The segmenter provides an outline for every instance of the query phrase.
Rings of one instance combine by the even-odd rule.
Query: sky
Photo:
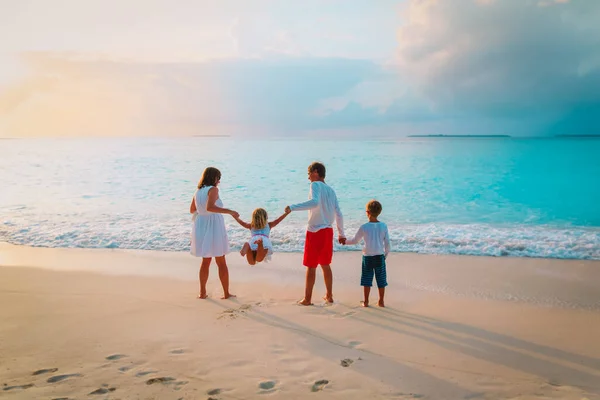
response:
[[[0,0],[0,137],[77,136],[303,135],[380,136],[390,137],[417,134],[504,134],[516,136],[548,136],[564,134],[600,134],[600,1],[588,0],[184,0],[173,1],[153,0]]]

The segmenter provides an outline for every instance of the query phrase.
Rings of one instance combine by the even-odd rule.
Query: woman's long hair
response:
[[[217,182],[221,179],[221,172],[217,168],[211,167],[207,167],[204,171],[200,180],[198,184],[198,189],[208,186],[216,186]]]

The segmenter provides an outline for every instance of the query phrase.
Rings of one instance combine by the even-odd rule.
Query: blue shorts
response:
[[[375,277],[377,284],[378,288],[382,288],[388,286],[387,280],[385,256],[384,255],[368,256],[363,256],[362,263],[361,286],[365,286],[372,287],[373,277]]]

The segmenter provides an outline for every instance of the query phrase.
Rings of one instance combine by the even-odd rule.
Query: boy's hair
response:
[[[207,167],[204,171],[200,180],[198,184],[198,189],[207,186],[215,186],[218,181],[220,180],[221,176],[221,172],[217,168],[211,167]]]
[[[381,203],[376,200],[372,200],[367,203],[366,208],[369,212],[371,216],[375,217],[379,216],[382,211],[382,207]]]
[[[252,216],[251,227],[254,229],[261,229],[265,228],[268,222],[268,218],[267,211],[262,208],[258,208],[253,211]]]
[[[308,172],[312,172],[317,171],[318,175],[319,173],[320,178],[325,179],[326,174],[326,170],[325,165],[319,162],[313,162],[308,168]]]

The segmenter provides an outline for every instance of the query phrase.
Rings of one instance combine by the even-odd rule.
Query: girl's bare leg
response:
[[[223,289],[224,294],[222,299],[227,299],[231,297],[236,297],[229,292],[229,275],[228,268],[226,263],[225,256],[220,257],[215,257],[215,259],[219,269],[219,276]]]
[[[248,242],[245,242],[240,252],[241,256],[246,256],[247,254],[250,250],[250,246]]]
[[[268,249],[263,248],[263,244],[262,240],[258,239],[256,243],[258,247],[257,250],[256,258],[256,262],[262,262],[267,255],[268,253]]]
[[[202,261],[199,272],[199,279],[200,291],[198,297],[200,299],[206,299],[207,297],[206,284],[208,280],[209,276],[209,269],[212,259],[213,258],[203,258]]]
[[[249,249],[246,254],[246,257],[249,265],[254,265],[256,264],[255,255],[254,257],[254,252],[250,249]]]

